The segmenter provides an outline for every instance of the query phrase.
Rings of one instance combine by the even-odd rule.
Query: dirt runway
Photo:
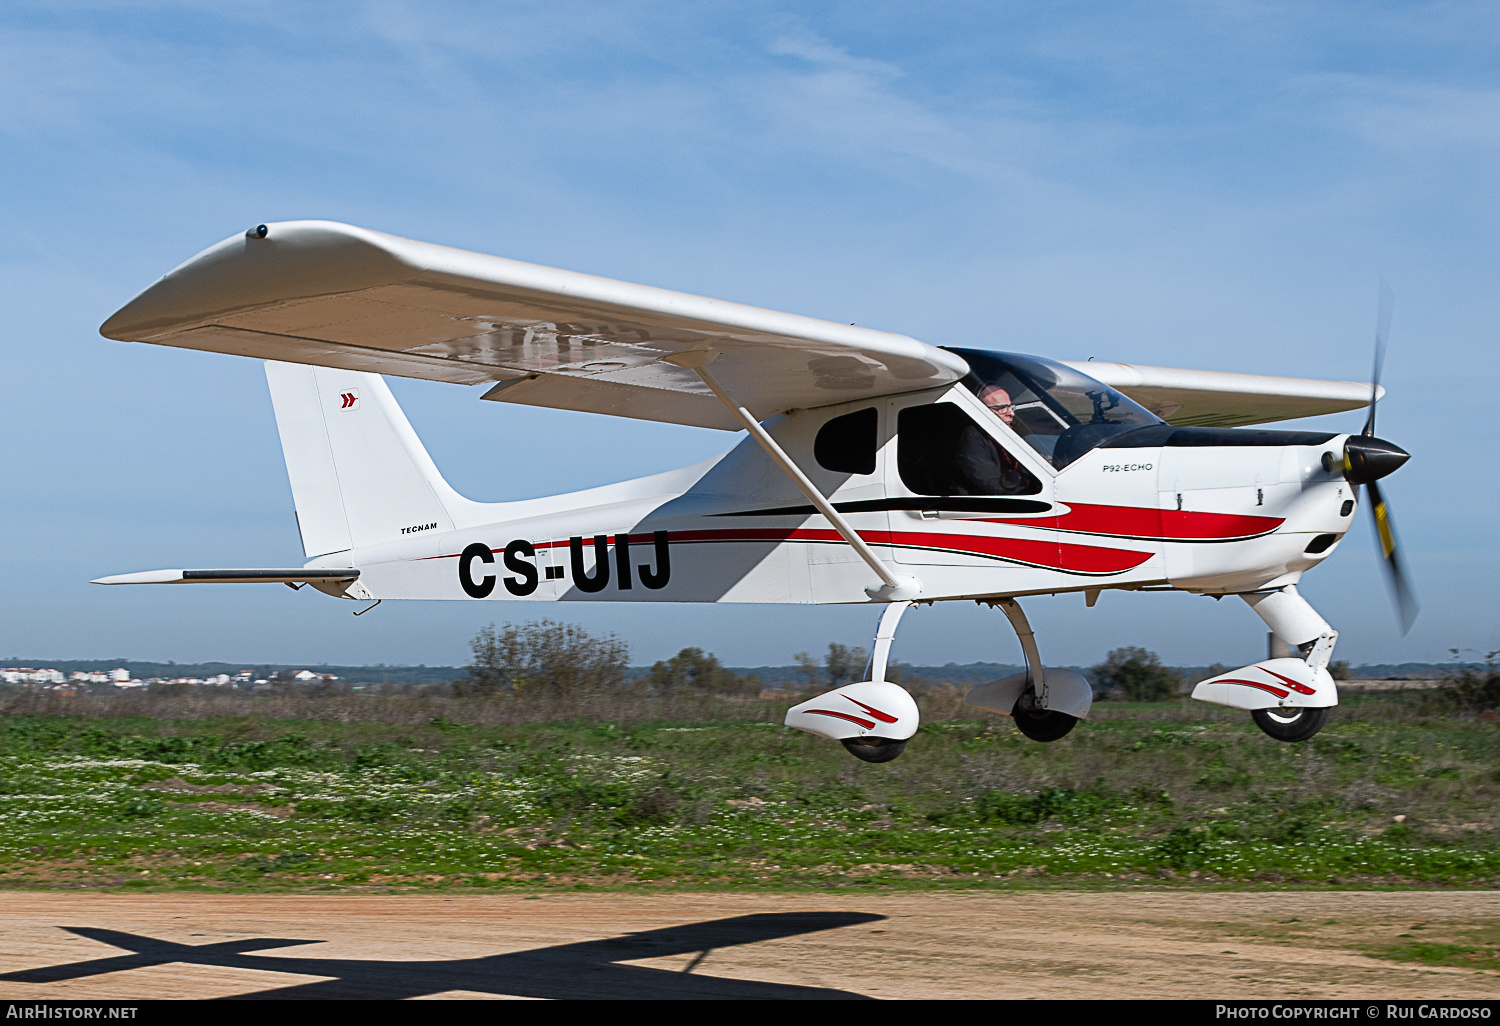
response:
[[[0,999],[298,998],[779,998],[1500,998],[1500,974],[1481,970],[1416,966],[1359,955],[1358,948],[1416,929],[1439,933],[1500,924],[1500,894],[1492,892],[1307,893],[1031,892],[979,894],[755,894],[245,895],[0,892]]]

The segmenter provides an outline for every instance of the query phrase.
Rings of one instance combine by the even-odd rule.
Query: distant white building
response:
[[[0,681],[5,683],[49,686],[69,683],[76,685],[109,683],[122,688],[138,688],[153,683],[166,683],[219,686],[268,683],[263,679],[255,679],[252,670],[243,670],[233,675],[223,673],[208,677],[152,678],[146,681],[135,678],[128,669],[75,671],[68,675],[54,668],[9,667],[0,669]],[[302,669],[291,676],[294,681],[305,684],[337,681],[337,675]]]
[[[15,684],[55,684],[64,683],[66,678],[62,672],[56,669],[48,668],[10,667],[12,668],[0,668],[0,681]]]
[[[52,668],[9,667],[0,669],[0,682],[49,686],[61,684],[79,685],[112,683],[118,686],[141,683],[133,678],[129,670],[125,669],[76,671],[66,675],[62,671]]]

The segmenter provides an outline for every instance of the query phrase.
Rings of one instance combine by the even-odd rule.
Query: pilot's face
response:
[[[999,387],[990,387],[982,391],[980,395],[981,401],[1007,425],[1011,425],[1015,417],[1015,411],[1008,391]]]

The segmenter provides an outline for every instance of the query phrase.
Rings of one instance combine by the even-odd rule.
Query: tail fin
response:
[[[304,551],[308,558],[399,539],[412,531],[453,529],[455,514],[467,503],[443,479],[382,378],[376,374],[267,361],[266,372],[291,485]]]

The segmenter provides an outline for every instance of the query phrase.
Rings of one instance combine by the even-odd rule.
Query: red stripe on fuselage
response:
[[[1149,559],[1153,553],[1051,541],[960,534],[875,531],[861,531],[859,536],[869,544],[969,555],[1072,573],[1095,575],[1117,574],[1135,568]],[[780,543],[789,541],[846,544],[841,534],[830,529],[745,528],[734,529],[670,531],[670,544],[756,542]],[[533,543],[536,549],[566,548],[570,543],[566,540]],[[654,534],[630,535],[630,543],[651,543]],[[457,558],[458,553],[421,558]],[[496,553],[503,551],[503,547],[491,549]]]
[[[1114,537],[1188,541],[1226,541],[1246,539],[1271,533],[1284,523],[1284,518],[1137,507],[1068,503],[1070,512],[1058,516],[1030,518],[985,518],[988,522]]]
[[[1152,553],[1047,541],[964,534],[862,531],[859,536],[869,544],[971,555],[1082,574],[1115,574],[1134,568],[1150,558]],[[818,529],[766,529],[670,532],[671,542],[790,541],[845,543],[837,531]]]

